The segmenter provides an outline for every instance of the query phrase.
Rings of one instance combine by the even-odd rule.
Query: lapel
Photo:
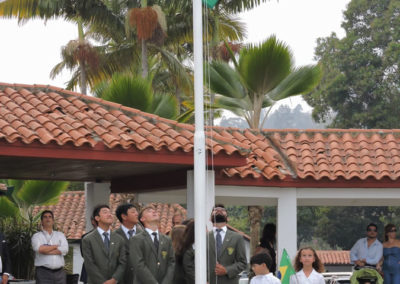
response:
[[[145,230],[144,229],[143,233],[145,240],[147,243],[151,248],[157,259],[158,259],[158,253],[156,249],[153,241],[151,237],[147,231]],[[160,242],[159,249],[161,245],[161,244]]]
[[[97,229],[92,233],[94,233],[94,237],[95,239],[98,243],[99,247],[101,247],[103,252],[107,257],[109,252],[106,249],[104,244],[102,236],[100,236],[100,234]],[[111,243],[111,241],[109,242]],[[111,244],[110,245],[111,248]]]
[[[128,240],[125,233],[121,227],[119,228],[115,231],[115,232],[119,234],[120,236],[124,238],[125,241],[129,241]]]
[[[222,246],[221,250],[221,254],[219,255],[223,255],[222,254],[227,247],[229,246],[231,238],[232,238],[231,233],[229,229],[226,230],[228,231],[226,231]]]

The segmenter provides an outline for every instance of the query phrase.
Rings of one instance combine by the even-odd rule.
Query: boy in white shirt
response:
[[[272,260],[270,256],[268,254],[264,253],[260,253],[253,256],[250,260],[251,268],[256,276],[251,279],[250,284],[280,284],[281,282],[280,280],[273,275],[270,271],[272,264]]]

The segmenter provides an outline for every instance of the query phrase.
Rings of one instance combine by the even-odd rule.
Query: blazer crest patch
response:
[[[231,255],[233,254],[234,250],[234,248],[232,247],[228,247],[227,250],[228,250],[228,254]]]
[[[166,259],[168,252],[167,251],[163,251],[161,252],[163,259]]]

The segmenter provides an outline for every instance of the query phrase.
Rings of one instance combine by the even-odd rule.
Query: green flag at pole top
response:
[[[209,9],[210,7],[210,9],[214,7],[218,1],[219,0],[202,0],[203,4],[205,4]]]
[[[292,265],[289,257],[285,248],[283,251],[281,259],[279,268],[281,283],[284,284],[289,284],[291,275],[295,274],[295,271]]]

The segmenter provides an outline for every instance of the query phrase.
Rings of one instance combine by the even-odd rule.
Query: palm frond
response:
[[[28,205],[33,205],[50,204],[55,201],[62,192],[66,190],[69,184],[68,182],[54,181],[48,181],[28,180],[30,181],[25,181],[22,187],[18,192],[17,195],[18,198]]]

